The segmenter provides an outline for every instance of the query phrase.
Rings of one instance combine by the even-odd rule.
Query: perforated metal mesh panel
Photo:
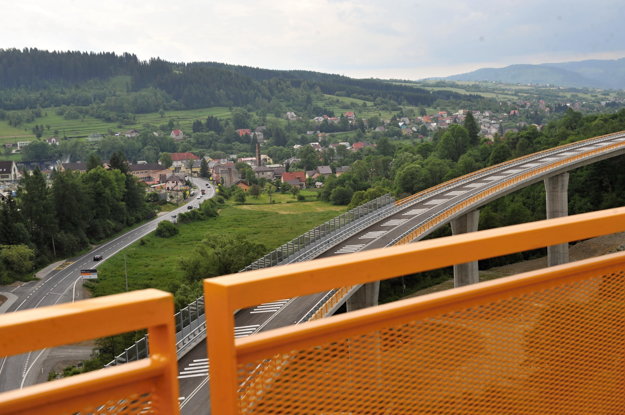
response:
[[[154,396],[150,393],[132,395],[125,399],[115,400],[108,401],[96,407],[86,408],[78,412],[71,412],[71,415],[110,415],[114,414],[125,415],[143,414],[147,415],[160,413],[154,409]]]
[[[624,271],[603,275],[589,275],[580,280],[508,296],[504,292],[497,301],[473,299],[469,305],[420,318],[408,316],[402,324],[343,338],[239,365],[240,412],[246,414],[568,414],[625,414],[625,282]]]

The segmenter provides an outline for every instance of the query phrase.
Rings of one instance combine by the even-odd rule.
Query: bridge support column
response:
[[[454,286],[457,287],[478,283],[479,281],[478,261],[473,261],[468,263],[458,264],[453,266],[454,276]],[[451,221],[452,235],[460,234],[477,231],[479,222],[479,210],[475,210]]]
[[[357,310],[378,305],[380,283],[378,280],[377,282],[367,283],[365,284],[359,289],[348,299],[346,304],[348,312]]]
[[[559,175],[547,178],[544,181],[546,192],[546,215],[547,219],[568,216],[568,189],[569,173],[564,173]],[[548,266],[552,266],[567,263],[569,262],[569,247],[567,243],[547,247],[548,257]]]

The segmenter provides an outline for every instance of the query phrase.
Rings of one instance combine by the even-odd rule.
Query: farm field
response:
[[[210,115],[223,119],[230,117],[230,110],[226,107],[212,107],[203,109],[167,111],[162,115],[158,113],[136,114],[134,123],[122,125],[114,122],[108,122],[88,116],[73,120],[68,120],[56,113],[56,108],[48,108],[43,110],[44,117],[37,118],[34,122],[24,124],[18,128],[10,126],[7,121],[0,121],[0,144],[34,140],[35,136],[32,132],[33,125],[45,125],[43,137],[57,136],[61,138],[66,137],[86,137],[92,134],[112,134],[129,130],[134,128],[139,129],[148,124],[156,126],[167,124],[171,119],[184,131],[190,132],[193,121],[198,120],[204,120]]]

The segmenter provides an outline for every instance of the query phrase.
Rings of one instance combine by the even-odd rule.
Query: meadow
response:
[[[160,238],[151,233],[98,266],[99,280],[94,286],[93,295],[101,296],[125,291],[125,271],[128,276],[129,291],[152,287],[173,292],[185,281],[180,264],[180,259],[190,255],[198,244],[203,240],[225,234],[244,237],[251,241],[265,245],[268,252],[322,223],[345,211],[345,206],[334,206],[321,201],[295,202],[292,195],[274,194],[273,198],[275,202],[270,204],[263,199],[248,198],[251,204],[238,205],[228,204],[220,212],[219,216],[207,220],[185,224],[178,224],[179,234],[170,238]]]

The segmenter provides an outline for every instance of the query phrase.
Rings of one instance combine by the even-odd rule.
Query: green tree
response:
[[[250,195],[251,195],[256,199],[258,199],[261,193],[261,187],[257,184],[252,184],[249,190]]]
[[[479,144],[479,136],[480,129],[471,111],[469,111],[466,116],[463,125],[468,133],[469,139],[469,143],[473,146]]]
[[[52,247],[52,239],[57,227],[50,193],[43,175],[39,169],[36,169],[31,173],[24,171],[18,187],[18,204],[27,229],[38,249],[44,251]]]
[[[22,153],[22,160],[27,161],[38,161],[47,160],[51,158],[53,154],[51,150],[51,146],[43,141],[33,141],[27,146],[23,148]]]
[[[346,205],[350,203],[352,196],[354,192],[350,187],[342,186],[338,186],[331,192],[330,199],[333,205]]]
[[[208,164],[205,158],[203,157],[202,156],[200,167],[200,174],[199,172],[200,177],[205,178],[209,178],[210,176],[210,174]]]
[[[155,233],[156,236],[162,238],[169,238],[179,233],[179,229],[171,222],[166,220],[160,222],[157,226]]]
[[[236,203],[240,204],[244,204],[246,200],[246,195],[244,191],[242,189],[238,188],[237,189],[234,194],[234,199]]]
[[[298,157],[300,158],[302,166],[304,170],[313,170],[318,166],[319,162],[319,158],[316,150],[312,146],[306,145],[299,149],[298,153]]]
[[[168,153],[162,153],[159,159],[160,163],[166,168],[170,168],[173,163],[173,161],[170,154]]]
[[[276,188],[273,184],[269,183],[266,183],[264,188],[264,192],[268,195],[269,201],[269,203],[272,203],[272,196],[274,192],[275,194]]]
[[[450,126],[443,134],[437,146],[439,154],[443,158],[449,159],[456,162],[460,157],[463,154],[468,150],[470,143],[468,131],[463,127],[455,124]]]
[[[221,235],[203,240],[201,245],[196,248],[194,253],[188,257],[181,260],[180,265],[184,272],[187,279],[191,282],[197,281],[209,277],[234,273],[238,271],[265,253],[266,249],[264,245],[249,241],[244,235]]]
[[[89,157],[87,163],[86,170],[89,171],[98,167],[102,166],[102,162],[98,155],[94,153],[91,153]]]
[[[15,200],[9,195],[4,203],[0,204],[0,245],[21,244],[28,244],[30,241],[30,236],[24,222]]]

